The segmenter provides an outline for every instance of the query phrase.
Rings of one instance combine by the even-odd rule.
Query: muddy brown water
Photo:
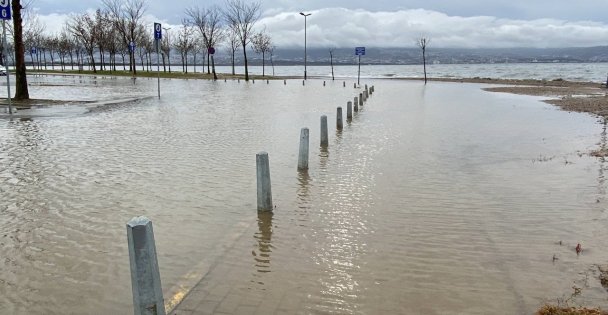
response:
[[[571,296],[573,284],[583,289],[577,303],[608,307],[606,290],[601,287],[597,266],[606,262],[605,160],[585,155],[602,141],[602,125],[589,115],[560,111],[531,97],[483,92],[478,85],[466,84],[372,81],[377,91],[340,133],[335,131],[335,111],[359,93],[347,84],[310,80],[306,87],[298,81],[247,84],[234,82],[163,80],[163,97],[104,107],[90,111],[55,107],[42,117],[0,122],[0,314],[131,314],[132,303],[125,223],[134,216],[145,215],[153,220],[163,286],[167,291],[204,262],[209,262],[197,294],[217,293],[227,299],[261,305],[261,301],[277,301],[274,310],[304,314],[531,314],[540,304]],[[32,97],[98,100],[155,95],[155,80],[39,77],[31,89]],[[275,211],[273,216],[256,216],[255,153],[269,151]],[[296,172],[299,132],[303,126],[311,129],[311,150],[308,175]],[[319,116],[329,115],[330,143],[328,151],[319,151]],[[578,257],[573,248],[580,242],[585,250]]]

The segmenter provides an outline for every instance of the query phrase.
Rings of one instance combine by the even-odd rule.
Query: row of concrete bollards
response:
[[[261,152],[256,155],[257,181],[257,207],[258,211],[273,211],[269,163],[267,152]],[[309,128],[303,127],[300,133],[300,142],[298,158],[298,171],[308,171],[309,162],[309,137],[310,135]],[[355,104],[354,109],[355,113],[359,111],[359,106],[363,106],[369,95],[373,94],[374,87],[369,88],[365,84],[365,89],[358,97],[354,97],[354,102],[347,101],[347,121],[351,121],[353,117],[353,103]],[[321,147],[326,147],[329,145],[328,136],[328,130],[327,115],[322,115],[320,121],[320,143]],[[336,122],[336,127],[339,131],[343,129],[343,111],[342,107],[337,107]]]
[[[127,224],[128,249],[129,253],[134,311],[135,315],[166,315],[164,302],[152,223],[146,216],[132,218]],[[270,175],[269,157],[267,152],[259,152],[256,156],[257,196],[257,208],[258,212],[273,211],[273,206]],[[308,171],[309,149],[309,138],[310,134],[308,128],[302,128],[300,134],[300,143],[298,159],[298,171]],[[352,120],[352,105],[354,104],[354,111],[358,111],[358,105],[363,105],[362,101],[374,92],[373,85],[369,90],[366,84],[364,92],[360,94],[359,99],[355,97],[353,103],[347,101],[347,120]],[[329,146],[327,115],[322,115],[320,120],[321,126],[321,135],[320,146],[325,147]],[[343,128],[342,107],[337,107],[336,127],[339,131]]]

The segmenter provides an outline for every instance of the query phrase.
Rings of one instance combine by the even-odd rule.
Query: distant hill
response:
[[[546,63],[558,62],[565,63],[592,62],[608,62],[608,46],[576,48],[549,48],[545,49],[529,48],[481,49],[434,48],[430,45],[427,49],[427,62],[431,64],[436,63],[448,64],[477,63],[529,63],[533,62]],[[421,64],[421,50],[416,48],[379,48],[367,47],[366,55],[361,58],[362,64]],[[304,49],[283,49],[277,48],[273,57],[275,65],[298,65],[304,63]],[[312,65],[329,65],[330,54],[328,49],[310,48],[307,51],[307,64]],[[334,64],[339,65],[357,64],[357,60],[353,48],[346,49],[340,48],[334,50]],[[252,52],[248,54],[252,65],[261,64],[261,56]],[[231,61],[223,54],[217,54],[216,63],[227,65]],[[242,58],[239,53],[238,57],[239,63]],[[267,63],[269,59],[267,55]]]

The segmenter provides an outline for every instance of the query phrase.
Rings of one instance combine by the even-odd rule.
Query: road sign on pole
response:
[[[0,0],[0,19],[3,20],[9,20],[12,18],[11,5],[11,4],[10,0]]]
[[[135,47],[136,47],[134,42],[130,42],[129,44],[129,48],[130,52],[134,52],[135,51]]]
[[[360,82],[360,75],[361,57],[363,55],[365,55],[365,47],[356,47],[355,50],[355,55],[358,56],[358,78],[357,83],[359,86]]]
[[[154,36],[155,40],[159,40],[162,39],[162,27],[161,23],[154,23]]]
[[[209,47],[208,50],[208,54],[213,55],[215,52],[215,48],[213,47]]]
[[[154,34],[155,42],[157,57],[157,85],[158,95],[159,99],[161,97],[160,86],[160,70],[159,66],[160,62],[160,42],[162,38],[162,27],[161,23],[154,23]]]

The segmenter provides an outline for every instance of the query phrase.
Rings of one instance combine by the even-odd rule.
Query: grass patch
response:
[[[156,78],[159,76],[162,78],[189,79],[198,79],[213,80],[213,74],[208,74],[205,72],[187,73],[175,71],[170,72],[163,72],[157,73],[156,70],[150,72],[139,70],[135,76],[130,72],[122,70],[113,71],[103,70],[98,70],[94,72],[90,70],[84,70],[80,71],[76,70],[67,70],[63,71],[59,70],[45,70],[42,69],[38,70],[29,70],[27,74],[55,74],[78,75],[114,76],[133,77]],[[218,80],[231,79],[245,79],[245,74],[237,74],[235,75],[223,73],[217,73]],[[249,78],[253,80],[272,80],[283,79],[283,77],[254,75],[249,75]]]

